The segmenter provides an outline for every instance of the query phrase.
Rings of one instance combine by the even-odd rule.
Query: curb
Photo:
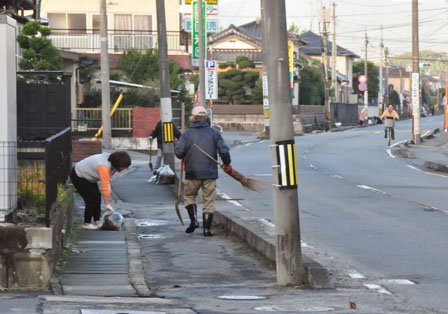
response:
[[[126,247],[128,255],[129,269],[129,279],[130,283],[134,288],[139,297],[147,297],[151,296],[151,292],[146,284],[141,256],[141,249],[137,239],[137,234],[136,230],[135,219],[131,218],[124,218],[124,227],[126,243]]]
[[[228,213],[224,214],[216,210],[214,222],[219,225],[223,226],[228,232],[235,235],[240,238],[250,247],[262,255],[275,264],[276,260],[275,237],[268,234],[262,228],[258,227],[254,224],[244,220],[234,215]],[[325,267],[311,259],[303,255],[302,256],[302,263],[304,271],[304,276],[306,283],[310,288],[317,289],[329,289],[333,288],[331,284],[328,272]]]

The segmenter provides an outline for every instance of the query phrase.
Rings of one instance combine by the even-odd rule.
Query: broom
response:
[[[249,177],[245,176],[239,172],[234,169],[229,173],[226,173],[236,180],[241,183],[242,186],[247,189],[252,191],[261,192],[262,190],[262,186],[263,182]],[[210,155],[204,150],[196,144],[193,144],[196,148],[211,160],[213,161],[223,169],[225,168],[225,164],[221,163],[214,158]]]
[[[183,187],[183,178],[184,166],[184,162],[185,161],[181,160],[180,165],[180,172],[178,184],[177,197],[176,195],[175,210],[177,215],[182,225],[184,225],[184,223],[180,212],[179,205],[180,202],[182,197]]]

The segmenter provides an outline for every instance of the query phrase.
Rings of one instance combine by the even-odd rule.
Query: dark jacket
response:
[[[159,121],[156,126],[154,130],[151,132],[150,136],[154,138],[157,138],[157,147],[161,149],[163,149],[163,138],[162,121]],[[177,140],[178,139],[181,137],[181,133],[177,128],[175,124],[173,123],[174,132],[174,136]]]
[[[229,153],[229,149],[225,144],[221,134],[216,130],[209,126],[208,121],[198,121],[192,123],[190,128],[185,131],[178,142],[175,146],[175,155],[180,159],[184,159],[185,169],[185,178],[190,180],[199,179],[218,179],[218,173],[217,164],[211,160],[192,144],[196,144],[218,161],[217,155],[219,154],[222,162],[227,165],[231,163],[231,158]]]

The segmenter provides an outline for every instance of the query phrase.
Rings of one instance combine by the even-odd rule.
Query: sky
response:
[[[375,62],[380,60],[380,45],[382,36],[384,46],[387,47],[391,56],[404,52],[412,52],[412,0],[336,0],[332,1],[322,0],[285,0],[288,27],[292,23],[296,24],[301,31],[311,30],[319,35],[318,9],[325,5],[329,9],[334,1],[336,5],[336,41],[338,45],[350,50],[364,58],[365,52],[365,34],[367,33],[369,43],[367,49],[368,59]],[[448,0],[419,0],[419,50],[432,50],[438,52],[448,52]],[[230,24],[240,25],[255,20],[260,14],[260,0],[219,0],[219,11],[220,27],[226,28]]]

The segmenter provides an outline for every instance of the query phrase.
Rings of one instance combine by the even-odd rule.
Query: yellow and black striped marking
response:
[[[277,160],[279,168],[278,178],[279,182],[279,189],[297,189],[298,184],[297,175],[296,150],[296,146],[294,140],[288,140],[286,141],[282,141],[276,142],[276,148]]]
[[[170,143],[174,142],[174,130],[173,123],[171,122],[163,122],[163,142],[166,143]]]

